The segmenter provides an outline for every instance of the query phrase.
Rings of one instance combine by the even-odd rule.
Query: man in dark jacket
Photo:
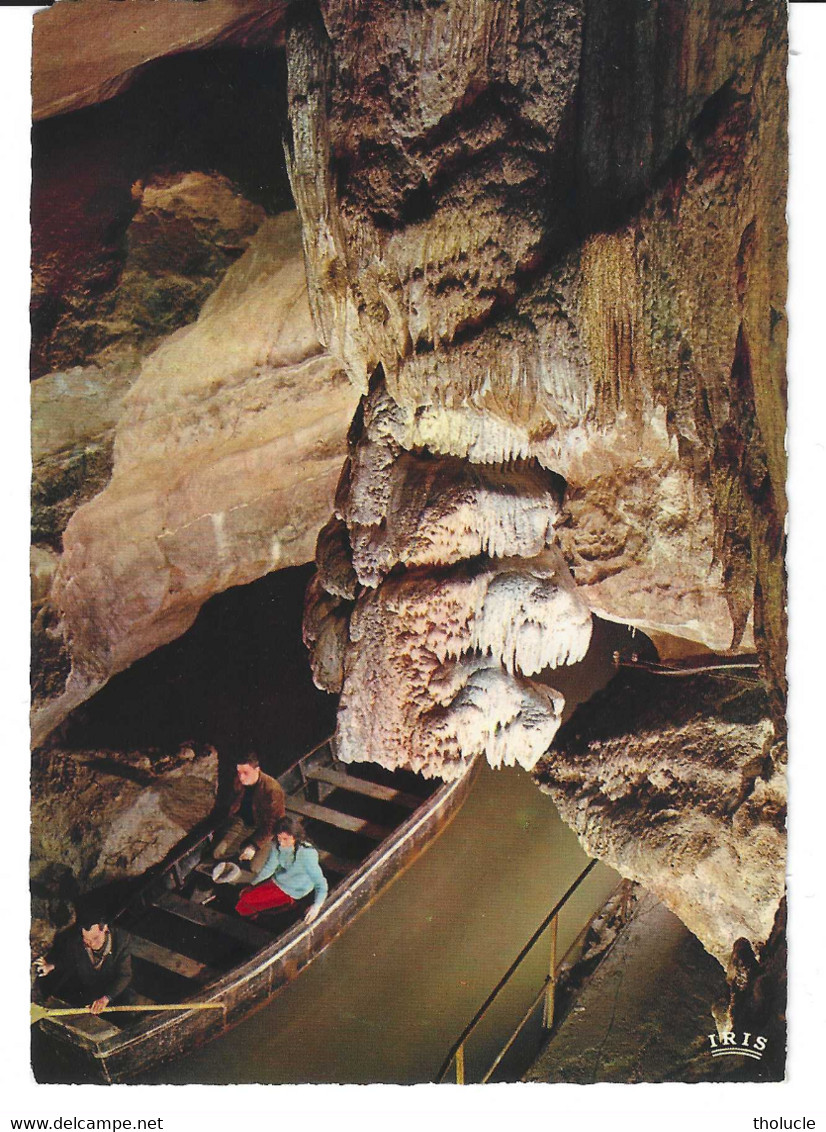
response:
[[[227,821],[216,833],[218,839],[213,850],[213,856],[216,861],[226,860],[237,855],[241,862],[250,861],[253,872],[260,870],[267,858],[273,839],[273,832],[276,821],[285,814],[285,795],[279,782],[261,770],[258,757],[252,752],[237,764]]]
[[[47,980],[43,986],[45,993],[55,995],[73,1005],[88,1005],[91,1012],[96,1015],[110,1005],[127,1003],[133,1000],[130,986],[132,975],[131,957],[126,936],[117,927],[107,925],[105,914],[98,908],[79,909],[77,922],[72,929],[59,940],[47,956],[35,959],[35,969],[38,976]]]

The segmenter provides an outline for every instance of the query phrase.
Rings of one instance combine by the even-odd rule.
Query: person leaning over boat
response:
[[[319,863],[318,851],[308,842],[301,822],[291,814],[276,822],[275,833],[276,840],[265,863],[253,880],[252,885],[243,890],[235,910],[244,917],[253,917],[265,910],[292,905],[312,891],[315,899],[303,918],[308,925],[316,918],[328,892],[328,885]]]
[[[250,861],[252,870],[256,872],[262,868],[272,846],[275,822],[285,814],[285,794],[279,782],[261,770],[259,759],[255,753],[250,753],[236,763],[236,771],[227,819],[216,833],[218,840],[211,854],[216,861],[226,860],[237,855],[240,862]]]
[[[43,991],[58,996],[72,1005],[88,1005],[91,1013],[98,1014],[111,1004],[129,1004],[134,1000],[130,985],[132,977],[131,957],[126,936],[117,928],[108,924],[106,915],[98,905],[86,904],[79,908],[76,922],[72,929],[60,936],[48,954],[35,960],[35,973],[44,980]]]

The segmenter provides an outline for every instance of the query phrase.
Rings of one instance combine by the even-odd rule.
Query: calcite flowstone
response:
[[[753,625],[747,603],[744,622],[734,625],[710,491],[695,479],[681,459],[678,446],[669,436],[665,411],[653,412],[644,428],[622,419],[604,440],[595,440],[566,467],[568,478],[564,515],[557,524],[559,539],[583,596],[597,616],[630,624],[648,634],[665,632],[717,653],[754,649]]]
[[[654,893],[675,912],[725,968],[736,940],[747,939],[758,956],[769,938],[785,887],[786,778],[784,748],[777,743],[764,689],[728,676],[667,677],[629,671],[618,676],[560,728],[553,747],[534,769],[535,782],[549,795],[586,850]]]
[[[194,323],[170,336],[144,363],[116,428],[112,477],[105,490],[74,514],[63,536],[64,550],[50,595],[73,666],[63,693],[36,707],[32,723],[35,744],[113,674],[188,629],[205,599],[224,589],[253,580],[276,568],[299,564],[312,558],[316,534],[328,515],[343,454],[344,436],[358,398],[335,362],[321,349],[310,319],[298,226],[293,213],[266,220],[243,257],[231,268]]]
[[[446,565],[483,554],[491,558],[506,556],[534,557],[555,544],[554,526],[559,518],[563,484],[539,466],[528,463],[486,465],[423,450],[409,451],[401,437],[404,414],[378,383],[363,404],[364,432],[352,447],[337,494],[337,513],[348,529],[354,570],[361,584],[375,587],[394,566]]]
[[[605,617],[692,640],[714,651],[758,648],[773,692],[773,717],[781,723],[785,629],[783,560],[785,273],[784,193],[785,9],[775,0],[718,0],[699,6],[664,0],[621,8],[601,0],[535,5],[462,2],[445,7],[368,5],[356,15],[346,0],[325,0],[293,22],[287,38],[291,184],[302,220],[312,309],[320,338],[342,358],[353,383],[372,398],[379,379],[386,392],[389,442],[371,446],[369,409],[353,426],[366,443],[352,455],[336,513],[347,522],[355,567],[367,585],[379,584],[387,554],[401,564],[419,550],[399,496],[419,493],[423,455],[489,465],[534,462],[567,481],[567,522],[555,521],[559,542],[591,607]],[[478,496],[467,524],[483,541],[490,510]]]
[[[591,616],[557,547],[554,526],[560,514],[561,481],[534,461],[476,464],[436,450],[408,449],[405,444],[403,415],[377,375],[350,429],[348,457],[337,489],[335,516],[321,531],[316,549],[318,574],[309,587],[305,603],[304,635],[317,685],[340,695],[337,750],[343,761],[375,761],[391,768],[402,766],[448,779],[458,774],[475,757],[484,753],[491,764],[532,766],[554,736],[565,703],[562,694],[527,677],[583,658],[591,637]]]
[[[562,695],[527,678],[544,670],[579,661],[586,653],[591,634],[591,616],[574,585],[558,551],[549,550],[534,558],[475,559],[444,571],[408,570],[359,595],[349,621],[337,731],[339,756],[345,761],[375,761],[389,767],[406,766],[430,776],[455,777],[474,756],[485,753],[492,766],[519,764],[530,769],[549,744],[559,725],[564,701]],[[339,610],[335,605],[318,618],[327,633]],[[322,656],[337,655],[317,630]],[[319,617],[311,600],[307,619]]]

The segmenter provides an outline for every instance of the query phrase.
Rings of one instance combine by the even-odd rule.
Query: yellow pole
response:
[[[551,948],[549,968],[549,981],[545,999],[545,1003],[543,1023],[546,1030],[550,1030],[553,1026],[555,1002],[556,970],[557,962],[558,915],[551,920]]]
[[[152,1003],[144,1005],[126,1005],[105,1007],[100,1013],[125,1012],[171,1011],[219,1009],[225,1012],[227,1007],[222,1003],[200,1003],[156,1004]],[[86,1015],[91,1013],[90,1007],[48,1008],[32,1003],[30,1009],[30,1020],[32,1025],[43,1018],[50,1017]]]
[[[464,1043],[462,1043],[456,1053],[455,1061],[456,1069],[456,1083],[460,1085],[465,1085],[465,1079],[464,1047]]]

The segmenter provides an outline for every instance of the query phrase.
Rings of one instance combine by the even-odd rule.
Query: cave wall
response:
[[[326,586],[328,544],[319,543],[320,577],[308,611],[307,640],[324,642],[317,668],[341,675],[344,756],[402,765],[419,756],[412,732],[371,744],[359,729],[348,742],[350,715],[369,695],[404,711],[406,701],[457,711],[454,739],[469,758],[475,742],[458,739],[468,684],[444,670],[443,618],[400,609],[397,578],[383,580],[375,562],[410,564],[405,576],[423,586],[432,567],[410,553],[412,535],[387,537],[401,483],[424,458],[438,464],[440,528],[437,589],[453,594],[468,630],[455,660],[474,666],[481,654],[510,690],[496,719],[501,727],[537,714],[520,701],[519,679],[579,654],[552,612],[528,611],[526,625],[562,640],[556,662],[532,653],[524,668],[511,665],[500,633],[486,634],[485,598],[461,597],[474,555],[507,556],[510,576],[530,584],[533,558],[558,545],[576,580],[576,598],[600,615],[693,640],[714,651],[755,647],[754,630],[780,723],[785,655],[782,538],[784,513],[785,12],[779,3],[626,3],[360,5],[323,0],[317,14],[296,15],[287,37],[292,186],[302,221],[312,309],[319,335],[363,393],[334,514],[345,527],[334,552],[351,560],[356,580],[347,594]],[[364,682],[361,657],[381,653],[389,621],[373,612],[387,594],[411,641],[423,646],[433,661],[413,678],[399,655]],[[538,475],[551,495],[555,475],[568,485],[561,513],[550,508],[544,548],[531,525]],[[491,482],[469,499],[463,460]],[[519,728],[506,761],[532,762]],[[473,547],[464,530],[484,532],[504,514],[495,536]]]
[[[193,323],[168,336],[144,361],[123,402],[113,433],[113,465],[108,483],[69,518],[40,618],[56,609],[59,620],[47,623],[51,648],[62,648],[63,665],[35,705],[32,728],[35,745],[115,673],[185,632],[208,597],[277,569],[311,560],[317,531],[329,510],[343,452],[343,438],[358,397],[335,362],[320,346],[311,322],[295,213],[285,213],[264,221],[241,258],[230,268]]]
[[[57,202],[59,176],[43,181],[35,312],[38,403],[95,404],[88,432],[72,436],[81,408],[43,430],[44,476],[57,455],[59,489],[47,497],[34,565],[37,619],[35,743],[114,674],[184,631],[209,595],[313,555],[319,568],[307,594],[304,632],[317,684],[339,694],[340,754],[451,777],[482,751],[494,765],[537,766],[559,729],[564,704],[553,671],[584,656],[594,613],[718,653],[758,649],[767,699],[765,734],[782,743],[785,696],[785,234],[786,10],[778,0],[554,0],[413,2],[330,0],[288,6],[214,3],[196,28],[196,6],[134,38],[142,6],[112,6],[111,45],[85,79],[85,45],[58,70],[60,19],[99,21],[102,5],[89,0],[40,15],[38,114],[84,113],[139,89],[150,59],[195,47],[286,51],[283,98],[268,105],[273,137],[284,132],[294,217],[229,166],[195,170],[246,198],[243,242],[229,245],[212,224],[203,256],[212,266],[183,276],[148,328],[141,313],[162,291],[150,274],[169,232],[156,207],[207,158],[133,178],[129,159],[104,195],[64,211]],[[783,760],[774,747],[747,804],[777,810]],[[741,917],[757,945],[776,895],[769,885]],[[61,251],[86,241],[104,249],[87,269]],[[712,922],[698,929],[721,956],[730,937]],[[743,798],[712,816],[727,838]],[[573,789],[573,812],[595,787],[590,778]],[[588,827],[591,850],[610,857],[611,845]],[[774,845],[771,868],[782,876],[782,851]]]
[[[140,2],[124,6],[86,1],[45,10],[35,18],[32,222],[32,665],[34,746],[116,672],[183,633],[209,596],[278,568],[311,561],[316,533],[329,513],[348,424],[357,400],[338,366],[321,350],[309,319],[300,242],[281,143],[286,123],[283,4],[262,10],[236,4],[157,6]]]
[[[32,132],[32,377],[63,370],[130,343],[144,353],[165,334],[193,320],[219,277],[243,250],[243,231],[233,231],[232,218],[225,214],[223,226],[209,223],[210,212],[198,217],[198,202],[190,199],[188,211],[177,217],[174,202],[152,199],[151,181],[195,173],[226,178],[240,198],[273,214],[292,206],[277,123],[285,120],[285,58],[277,43],[247,49],[232,43],[214,43],[173,55],[174,39],[159,58],[130,73],[103,99],[47,116],[35,93],[35,119]],[[34,21],[34,87],[71,77],[75,55],[103,33],[93,16],[108,18],[105,40],[98,39],[99,66],[124,64],[134,44],[134,24],[142,6],[84,2],[41,12]],[[71,49],[50,44],[41,27],[56,25],[64,38],[84,15],[83,36]],[[160,53],[165,27],[174,9],[148,23]],[[129,36],[117,38],[118,24],[131,12]],[[65,66],[51,73],[56,57]],[[167,221],[172,231],[159,231]]]
[[[553,747],[535,767],[534,780],[549,795],[588,853],[614,866],[624,877],[637,880],[676,913],[725,969],[737,941],[745,941],[758,957],[769,939],[785,889],[787,794],[784,745],[777,741],[764,686],[745,670],[670,677],[626,669],[561,726]]]

